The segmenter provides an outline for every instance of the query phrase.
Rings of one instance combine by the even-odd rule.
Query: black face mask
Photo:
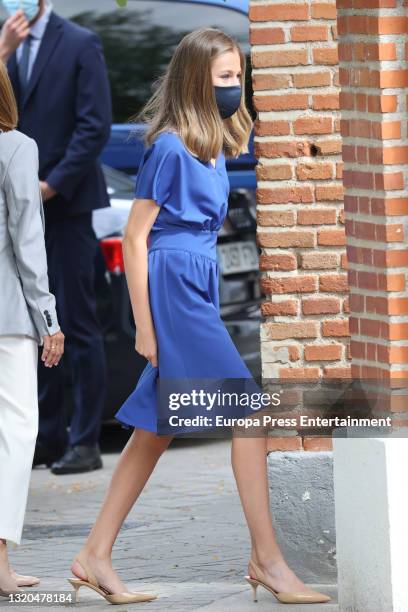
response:
[[[215,95],[218,109],[223,120],[233,115],[238,109],[240,105],[242,92],[241,86],[214,86]]]

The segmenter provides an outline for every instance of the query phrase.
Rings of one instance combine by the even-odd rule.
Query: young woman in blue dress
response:
[[[136,182],[135,198],[124,236],[123,247],[127,280],[136,327],[136,351],[147,358],[148,363],[134,391],[116,415],[118,420],[134,430],[120,458],[98,517],[85,543],[71,566],[75,578],[70,580],[76,591],[83,585],[93,588],[112,603],[128,603],[153,599],[154,595],[129,591],[112,567],[111,556],[113,546],[123,522],[142,491],[159,459],[170,443],[173,435],[159,435],[156,387],[157,377],[217,378],[250,376],[220,317],[218,295],[218,265],[216,259],[217,233],[226,217],[229,188],[224,156],[235,157],[246,151],[253,122],[245,106],[245,57],[236,41],[217,29],[201,28],[185,36],[177,47],[165,74],[139,117],[147,120],[146,148]],[[232,466],[250,534],[252,547],[247,579],[256,595],[256,587],[262,585],[283,603],[315,603],[329,601],[329,597],[306,586],[288,566],[277,543],[269,506],[265,437],[234,437],[232,441]]]

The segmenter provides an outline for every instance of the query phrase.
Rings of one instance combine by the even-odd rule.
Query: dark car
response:
[[[143,151],[142,137],[143,127],[129,123],[130,117],[137,112],[152,92],[152,84],[164,70],[177,44],[186,33],[201,26],[217,27],[234,36],[248,55],[248,2],[237,0],[182,1],[129,0],[127,9],[118,9],[115,0],[53,0],[55,11],[95,31],[102,38],[112,90],[114,118],[111,139],[102,156],[112,208],[94,211],[94,229],[102,244],[97,263],[97,287],[99,312],[103,324],[109,371],[109,389],[105,417],[109,420],[133,389],[147,361],[135,352],[135,328],[124,274],[121,238],[133,198],[136,174]],[[256,244],[255,177],[252,135],[250,143],[250,153],[226,162],[231,188],[227,218],[219,234],[218,249],[220,268],[220,300],[222,317],[241,355],[255,376],[260,375],[259,339],[260,317],[260,300],[258,262],[258,248]],[[251,106],[250,62],[248,57],[247,88],[247,105],[256,118]]]

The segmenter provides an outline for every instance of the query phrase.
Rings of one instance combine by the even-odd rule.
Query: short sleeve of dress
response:
[[[137,175],[135,189],[135,198],[144,199],[153,199],[159,206],[163,206],[169,197],[169,186],[175,173],[177,162],[177,152],[161,141],[154,141],[145,151]]]

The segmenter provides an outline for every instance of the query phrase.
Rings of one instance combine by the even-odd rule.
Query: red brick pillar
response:
[[[258,115],[255,127],[255,152],[257,159],[258,242],[261,248],[261,286],[266,298],[262,306],[264,318],[261,328],[262,373],[264,378],[309,379],[350,376],[348,345],[348,294],[346,266],[340,129],[339,124],[339,103],[336,7],[334,2],[270,2],[251,2],[250,9],[254,102]],[[328,447],[330,439],[321,440],[313,439],[304,440],[294,432],[293,436],[271,439],[271,448],[280,449],[317,448],[322,441]]]
[[[408,373],[408,296],[406,277],[408,260],[407,235],[408,193],[408,138],[407,134],[408,102],[408,2],[403,0],[338,0],[338,19],[342,122],[347,250],[349,264],[351,349],[353,378],[401,378]],[[406,412],[406,402],[396,399],[390,409]]]

